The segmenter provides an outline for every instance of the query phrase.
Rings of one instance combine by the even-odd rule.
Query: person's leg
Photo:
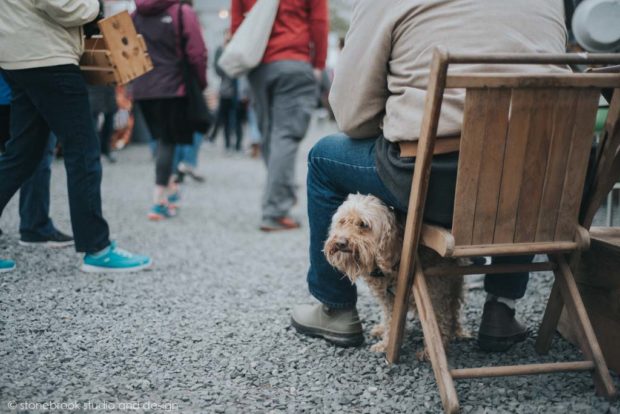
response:
[[[521,299],[525,294],[529,278],[529,272],[520,272],[518,273],[496,275],[486,275],[484,283],[484,288],[487,293],[495,296],[512,300]],[[533,256],[517,256],[493,257],[492,264],[528,264],[532,262]]]
[[[7,81],[11,87],[13,95],[10,116],[10,138],[6,143],[5,151],[0,157],[0,177],[11,177],[11,179],[0,179],[0,215],[9,201],[26,180],[30,178],[40,163],[44,153],[50,131],[45,121],[36,108],[26,89],[28,83],[33,75],[22,71],[5,71]]]
[[[252,95],[253,99],[252,103],[255,114],[260,137],[261,152],[264,163],[267,165],[270,153],[271,121],[271,109],[272,101],[267,80],[269,65],[261,65],[257,68],[248,74],[248,78],[252,91]]]
[[[362,326],[355,306],[357,298],[356,288],[347,278],[328,263],[323,252],[323,246],[327,237],[332,217],[347,196],[352,193],[372,194],[398,209],[403,209],[382,183],[375,166],[375,139],[355,140],[341,134],[324,138],[315,145],[308,157],[307,189],[308,193],[308,214],[310,225],[310,266],[307,279],[310,293],[321,303],[317,305],[299,305],[294,308],[291,317],[291,324],[302,334],[322,337],[332,343],[341,346],[357,346],[363,342]]]
[[[56,229],[49,215],[50,205],[50,192],[51,170],[57,139],[54,134],[50,134],[44,156],[32,177],[23,184],[20,190],[19,206],[20,220],[20,244],[33,244],[47,243],[55,247],[62,247],[69,246],[73,244],[72,238],[61,233]]]
[[[101,151],[102,155],[106,157],[111,163],[116,161],[111,152],[111,139],[114,132],[114,112],[109,112],[104,114],[103,123],[99,134],[101,145]]]
[[[236,137],[235,148],[236,151],[241,151],[242,147],[243,135],[243,105],[235,99],[235,106],[234,111],[235,115],[234,124],[235,133]]]
[[[222,120],[224,127],[225,148],[230,150],[231,144],[231,137],[233,117],[234,117],[233,112],[232,99],[225,98],[227,99],[222,99],[221,103],[222,107]]]
[[[110,245],[108,224],[102,216],[100,187],[102,177],[100,157],[100,144],[94,128],[85,81],[78,67],[73,65],[64,65],[36,70],[31,83],[28,84],[28,92],[37,108],[62,145],[67,176],[70,211],[75,243],[77,251],[89,253],[98,252]]]
[[[375,195],[389,205],[403,211],[407,207],[400,205],[379,178],[375,164],[375,139],[352,139],[340,134],[323,138],[313,147],[308,156],[307,194],[308,198],[308,214],[310,229],[310,268],[308,274],[308,284],[311,294],[321,302],[333,308],[346,308],[356,306],[356,289],[347,278],[328,263],[322,251],[333,215],[349,194],[356,193]]]
[[[306,134],[316,100],[316,82],[310,65],[301,62],[283,61],[269,65],[269,79],[270,91],[272,98],[270,110],[271,127],[269,141],[270,148],[267,163],[267,182],[263,197],[262,214],[264,221],[275,220],[289,216],[290,210],[296,202],[295,168],[296,158],[300,142]]]

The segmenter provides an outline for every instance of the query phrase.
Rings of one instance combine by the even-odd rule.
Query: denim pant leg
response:
[[[350,193],[373,194],[389,205],[394,206],[402,210],[402,206],[397,206],[393,196],[385,187],[378,175],[375,165],[375,139],[358,140],[339,134],[324,138],[317,143],[309,153],[308,160],[307,190],[308,196],[308,214],[310,225],[310,267],[307,278],[310,293],[321,302],[333,308],[346,308],[355,306],[357,295],[356,288],[347,278],[328,263],[323,253],[323,248],[328,232],[332,217],[338,208]]]
[[[518,273],[491,275],[486,275],[484,285],[486,292],[494,295],[511,299],[521,299],[525,294],[529,278],[529,272],[520,272]],[[525,256],[515,256],[495,257],[492,259],[493,264],[530,264],[535,256],[527,255]]]
[[[10,72],[5,71],[5,77],[12,90],[12,98],[10,116],[10,138],[6,143],[5,151],[0,157],[0,215],[13,196],[32,175],[40,164],[43,157],[50,132],[49,128],[24,87],[13,79]]]
[[[70,213],[77,252],[91,253],[99,251],[110,245],[108,225],[102,215],[100,190],[102,177],[99,142],[93,123],[85,81],[77,65],[62,65],[50,67],[12,71],[6,71],[9,77],[23,89],[33,104],[33,108],[20,115],[26,118],[34,113],[43,118],[45,123],[58,138],[63,146],[63,152],[67,174]],[[17,126],[14,139],[18,139],[23,133]],[[39,154],[38,161],[42,158]]]
[[[32,177],[23,184],[20,190],[19,206],[20,220],[20,234],[24,237],[35,240],[45,240],[54,234],[55,228],[53,223],[49,215],[50,207],[50,193],[51,167],[57,140],[55,134],[50,134],[48,140],[46,151],[42,159]]]

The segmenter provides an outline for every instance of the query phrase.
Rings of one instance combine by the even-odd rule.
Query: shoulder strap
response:
[[[180,45],[183,59],[187,61],[186,46],[187,41],[184,36],[184,26],[183,9],[184,3],[181,1],[179,1],[178,16],[179,38]]]

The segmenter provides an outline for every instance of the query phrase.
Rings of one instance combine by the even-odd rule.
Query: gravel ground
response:
[[[307,230],[268,235],[258,231],[260,193],[265,174],[261,162],[240,156],[226,156],[220,147],[204,146],[201,167],[208,177],[206,185],[187,184],[180,216],[165,223],[150,223],[145,219],[151,193],[152,167],[147,147],[135,146],[118,154],[118,165],[104,165],[103,208],[115,238],[124,247],[154,255],[154,270],[132,275],[90,275],[76,270],[80,257],[70,250],[41,250],[17,247],[17,219],[15,199],[0,222],[5,234],[0,240],[0,256],[15,258],[20,269],[0,277],[0,412],[13,412],[8,403],[81,403],[83,408],[72,412],[123,412],[127,407],[119,403],[168,404],[164,409],[186,413],[293,413],[302,412],[335,413],[441,412],[441,404],[430,365],[415,361],[415,351],[422,346],[419,324],[411,323],[400,364],[391,368],[366,345],[358,349],[338,349],[320,340],[298,336],[289,326],[289,313],[294,304],[311,302],[304,282],[307,265]],[[620,405],[595,397],[589,374],[558,374],[545,376],[462,381],[456,384],[464,413],[620,413]],[[475,365],[540,361],[531,338],[505,355],[488,355],[478,352],[472,340],[452,344],[450,362],[458,367]],[[532,329],[538,325],[550,287],[551,274],[538,274],[530,284],[528,296],[518,304],[518,313]],[[53,216],[59,229],[69,230],[64,171],[58,162],[53,170]],[[465,312],[469,329],[475,333],[485,295],[481,290],[469,291]],[[305,153],[317,138],[335,129],[331,124],[314,124],[299,159],[300,184],[305,173]],[[580,352],[558,337],[549,356],[542,360],[578,360]],[[367,328],[378,319],[379,311],[362,287],[358,308]],[[296,213],[305,219],[303,199]],[[71,405],[56,411],[69,413]]]

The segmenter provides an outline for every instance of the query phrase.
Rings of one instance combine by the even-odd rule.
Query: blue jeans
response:
[[[42,159],[34,173],[22,186],[20,190],[19,206],[20,220],[20,234],[24,237],[30,240],[39,240],[44,241],[54,234],[55,228],[53,223],[49,215],[50,205],[50,191],[51,169],[57,139],[54,134],[50,134],[48,140],[46,148]]]
[[[355,306],[357,298],[356,287],[341,273],[328,263],[322,251],[333,215],[349,194],[353,193],[372,194],[401,212],[406,212],[407,206],[401,205],[385,186],[378,175],[375,163],[375,147],[376,139],[352,139],[341,133],[323,138],[311,150],[308,157],[307,191],[308,195],[308,212],[310,227],[310,267],[307,278],[310,293],[321,302],[332,308],[349,308]],[[511,275],[500,275],[485,281],[485,287],[488,292],[501,296],[517,299],[524,295],[529,275],[525,272]],[[531,257],[515,257],[495,259],[493,263],[521,263],[531,261]],[[440,192],[441,188],[430,188],[429,192],[435,191]]]
[[[67,178],[70,213],[77,252],[91,253],[99,251],[110,245],[108,224],[102,216],[100,187],[102,176],[99,141],[94,128],[85,81],[77,65],[62,65],[50,67],[5,71],[6,78],[13,92],[13,99],[11,103],[11,137],[7,143],[5,152],[0,158],[0,214],[16,192],[35,172],[43,159],[48,143],[50,131],[56,135],[62,144]]]
[[[177,145],[176,147],[173,166],[173,171],[176,171],[180,162],[182,162],[187,165],[191,166],[192,168],[196,168],[198,164],[198,158],[199,152],[203,138],[203,134],[195,132],[193,136],[193,144],[189,145]]]

